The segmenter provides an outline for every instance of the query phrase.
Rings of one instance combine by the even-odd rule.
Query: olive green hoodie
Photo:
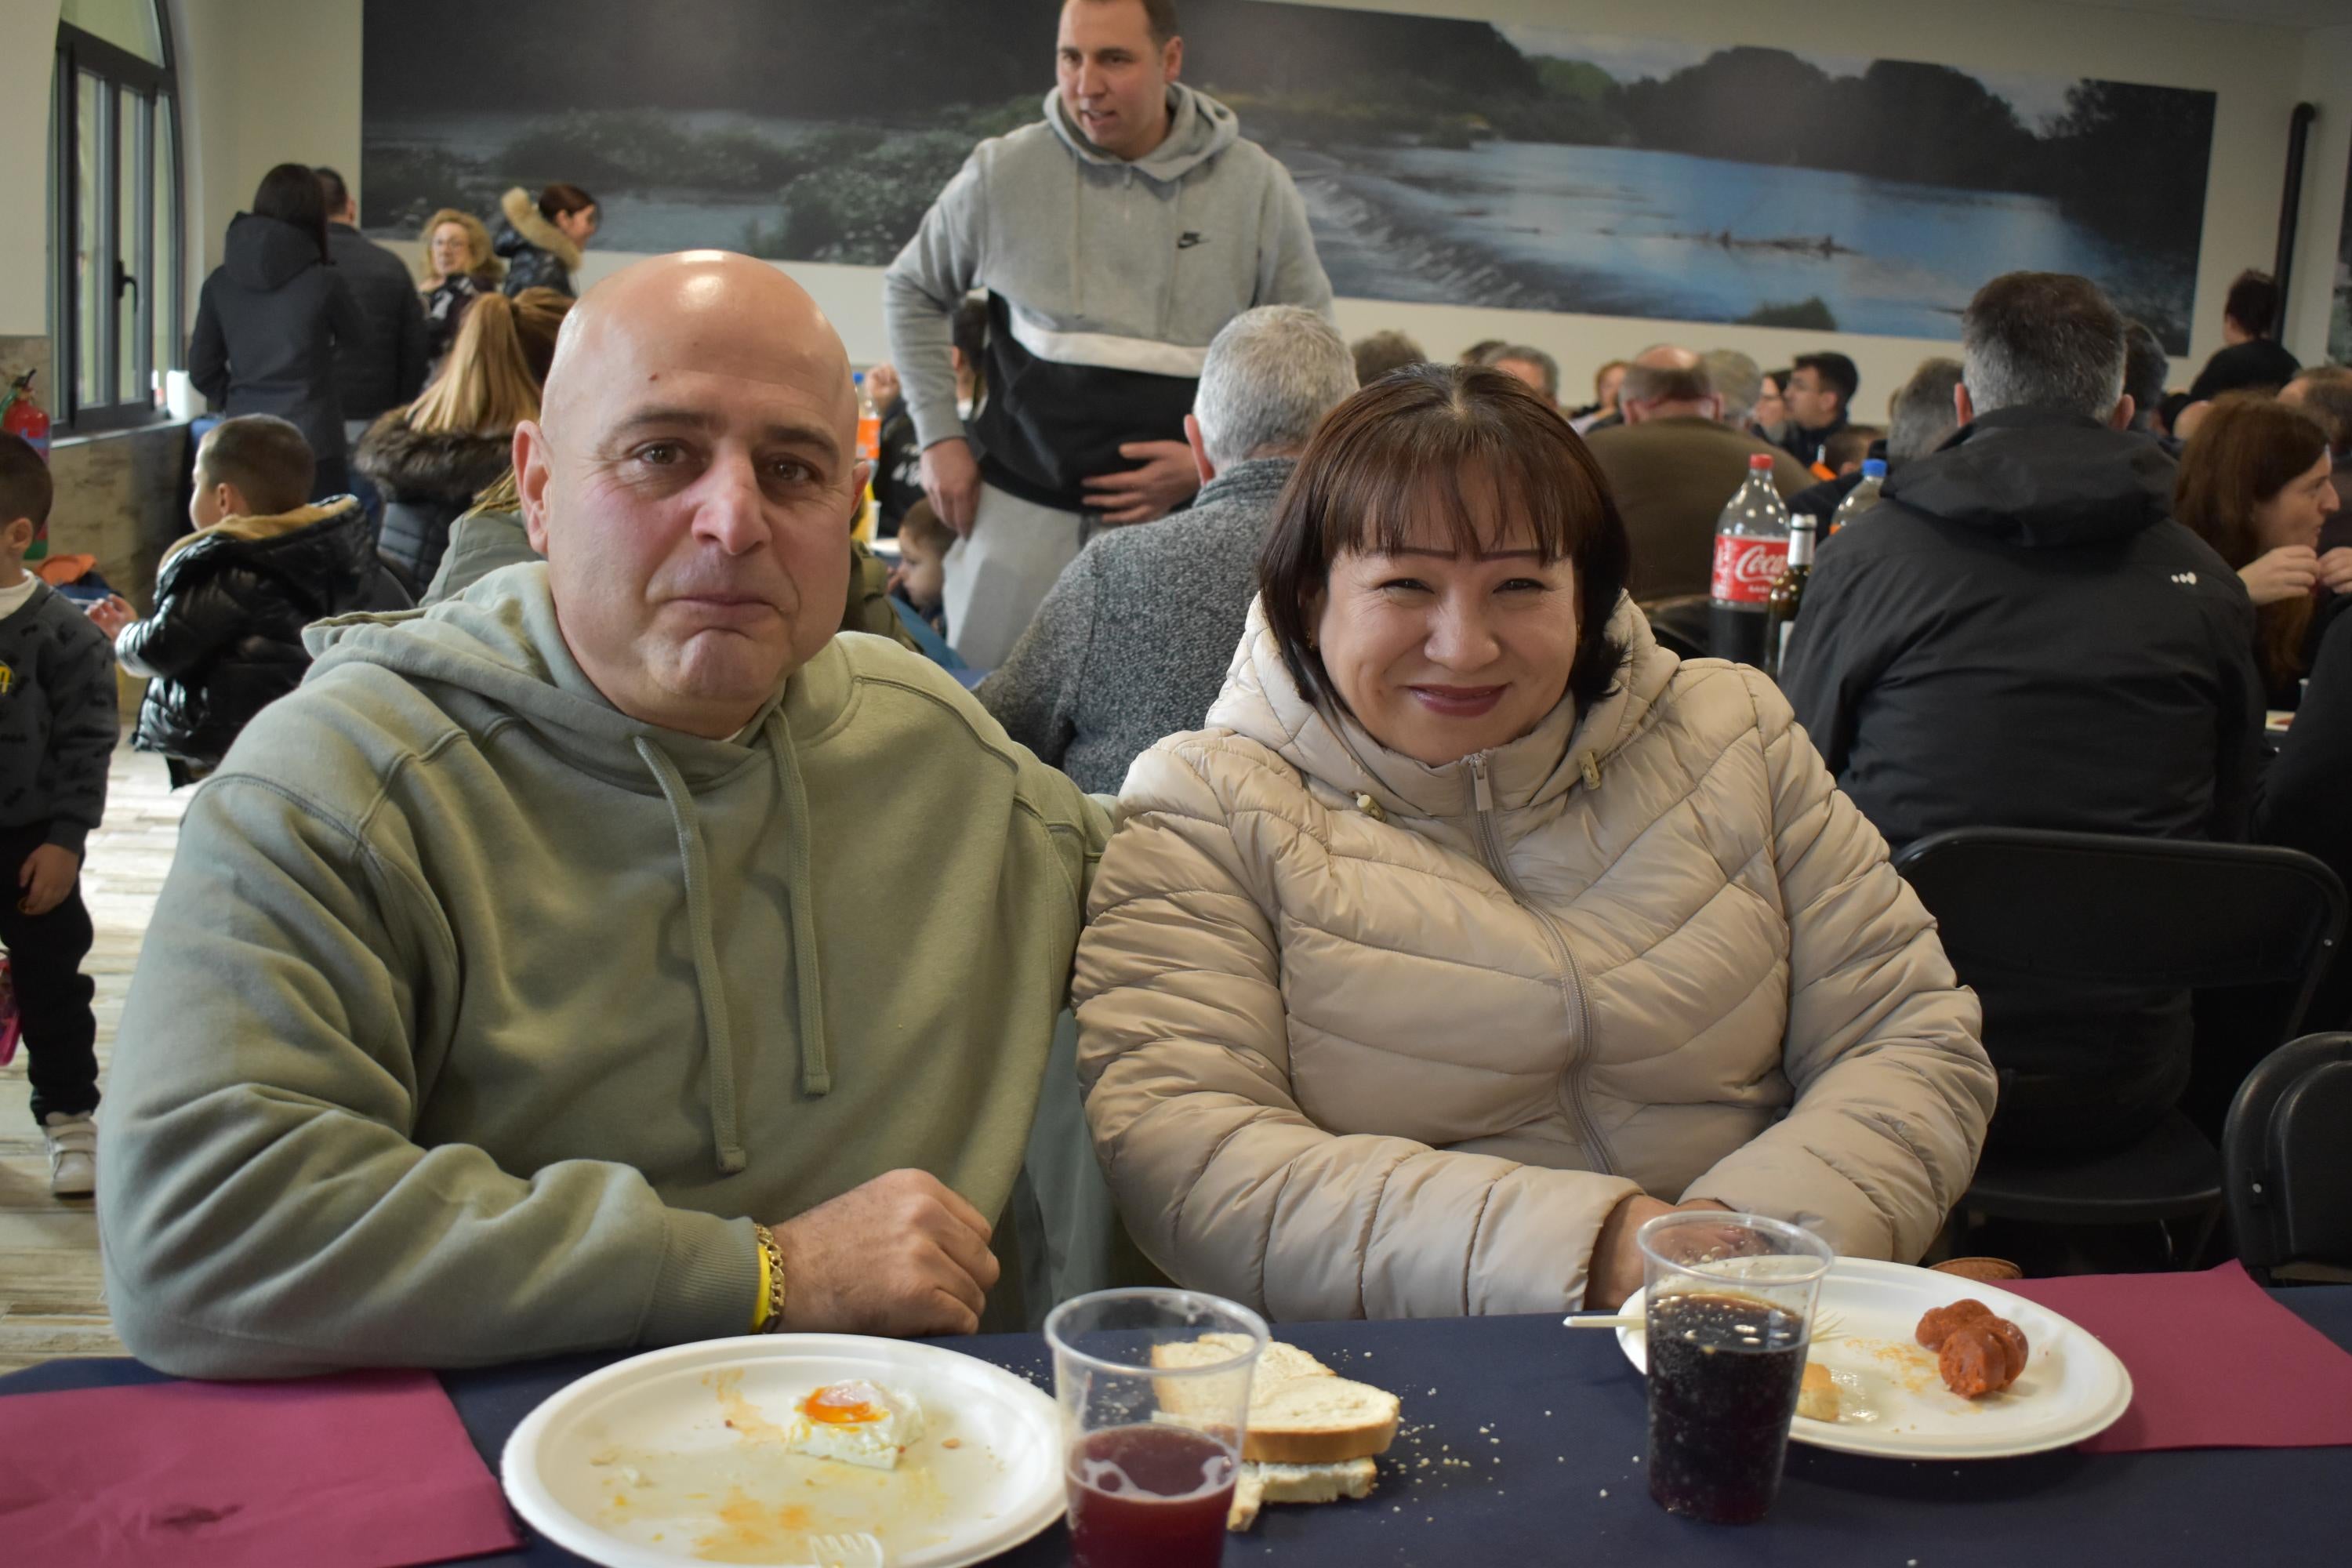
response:
[[[751,1220],[779,1222],[897,1166],[926,1168],[992,1215],[1003,1212],[1019,1166],[1080,922],[1083,889],[1110,826],[1104,809],[1014,744],[958,685],[921,658],[877,638],[845,634],[793,676],[740,742],[706,741],[629,720],[599,695],[562,640],[542,566],[519,566],[430,611],[326,622],[310,633],[318,660],[301,689],[263,711],[192,802],[125,1009],[112,1069],[100,1192],[110,1300],[125,1342],[152,1364],[186,1375],[275,1376],[350,1365],[468,1366],[593,1348],[666,1344],[747,1331],[758,1289]]]

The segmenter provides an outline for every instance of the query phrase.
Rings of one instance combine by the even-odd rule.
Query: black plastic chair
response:
[[[2222,1149],[2230,1219],[2239,1258],[2254,1277],[2269,1284],[2272,1270],[2295,1263],[2352,1268],[2352,1032],[2306,1036],[2273,1051],[2244,1079],[2230,1110]]]
[[[1907,847],[1895,861],[1939,922],[1943,944],[1963,983],[1976,976],[2093,987],[2200,992],[2263,988],[2263,1052],[2292,1037],[2343,931],[2347,897],[2336,876],[2317,859],[2291,849],[2014,828],[1964,828],[1931,835]],[[2221,1158],[2210,1141],[2177,1109],[2128,1148],[2076,1162],[1988,1153],[1961,1205],[1964,1212],[2042,1224],[2115,1226],[2194,1218],[2198,1239],[2172,1255],[2183,1265],[2196,1261],[2222,1210]]]

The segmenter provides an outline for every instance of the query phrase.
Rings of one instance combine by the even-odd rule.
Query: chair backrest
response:
[[[2239,1258],[2258,1275],[2289,1263],[2321,1263],[2352,1268],[2352,1033],[2309,1035],[2280,1047],[2259,1063],[2242,1084],[2228,1114],[2222,1147],[2228,1207]]]
[[[2313,990],[2343,935],[2347,895],[2331,869],[2307,854],[2274,847],[2220,844],[2032,829],[1983,827],[1942,831],[1908,845],[1894,862],[1940,923],[1943,944],[1964,980],[1976,968],[2061,982],[2174,989],[2276,985],[2289,993],[2282,1040],[2298,1026]]]

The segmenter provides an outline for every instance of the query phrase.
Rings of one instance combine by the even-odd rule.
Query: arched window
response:
[[[47,399],[70,428],[88,432],[153,419],[163,401],[163,374],[181,361],[182,270],[181,178],[176,88],[169,30],[158,0],[63,0],[53,89],[52,327],[57,381]]]

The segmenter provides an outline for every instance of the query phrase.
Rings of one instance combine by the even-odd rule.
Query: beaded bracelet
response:
[[[765,1257],[767,1264],[768,1294],[766,1313],[759,1331],[770,1333],[782,1331],[786,1295],[784,1271],[780,1248],[770,1227],[754,1224],[755,1239]]]

